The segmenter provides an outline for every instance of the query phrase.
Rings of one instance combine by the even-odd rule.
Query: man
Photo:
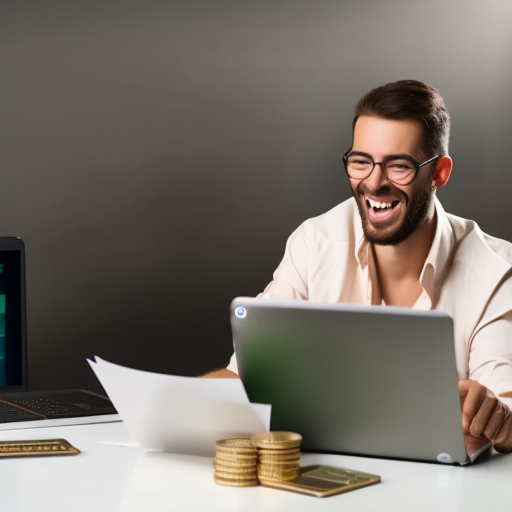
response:
[[[452,161],[448,154],[450,119],[442,98],[436,90],[418,81],[399,81],[372,90],[358,102],[354,121],[352,148],[342,157],[354,196],[323,215],[305,222],[289,237],[284,257],[274,275],[274,279],[260,296],[331,302],[346,302],[441,310],[454,318],[456,358],[463,415],[463,428],[469,445],[489,440],[498,451],[512,452],[512,244],[484,234],[474,222],[446,214],[436,196],[436,190],[448,182],[452,168]],[[236,360],[234,355],[228,368],[205,375],[211,377],[237,376]]]

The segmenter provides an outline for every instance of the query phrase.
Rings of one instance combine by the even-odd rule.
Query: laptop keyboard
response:
[[[41,418],[41,416],[34,414],[18,408],[10,404],[0,402],[0,423],[18,422],[36,420]]]
[[[85,403],[83,407],[47,398],[18,398],[7,401],[0,399],[0,423],[37,420],[44,419],[74,417],[89,415],[92,414]],[[116,412],[110,407],[106,406],[104,410],[100,409],[93,411],[97,414],[102,414]]]

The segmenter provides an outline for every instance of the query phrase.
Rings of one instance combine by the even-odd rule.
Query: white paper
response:
[[[240,379],[213,379],[167,375],[143,371],[120,366],[95,357],[95,361],[88,361],[125,424],[130,435],[142,448],[192,455],[213,456],[215,452],[215,441],[223,438],[247,436],[269,430],[271,405],[251,404]]]

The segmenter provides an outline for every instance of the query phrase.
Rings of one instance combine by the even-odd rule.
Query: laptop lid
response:
[[[0,392],[24,391],[27,387],[26,377],[27,373],[26,334],[25,269],[25,250],[23,241],[19,238],[13,237],[0,237]]]
[[[465,448],[456,370],[452,318],[442,312],[416,310],[386,306],[367,306],[351,304],[320,304],[315,302],[238,297],[231,304],[231,322],[239,373],[251,402],[272,404],[271,429],[299,432],[303,437],[303,450],[424,461],[466,464],[472,460]]]

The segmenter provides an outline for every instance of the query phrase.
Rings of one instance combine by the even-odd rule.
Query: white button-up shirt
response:
[[[459,378],[477,380],[497,394],[512,390],[512,244],[483,233],[476,223],[446,213],[436,198],[437,226],[433,242],[420,276],[420,282],[423,289],[413,309],[438,310],[449,314],[454,320],[456,361]],[[259,296],[336,303],[382,304],[371,247],[364,236],[355,200],[351,198],[322,215],[305,221],[288,239],[283,259],[274,274],[273,280]],[[236,359],[234,354],[227,369],[237,372]],[[502,400],[512,408],[512,399]]]

